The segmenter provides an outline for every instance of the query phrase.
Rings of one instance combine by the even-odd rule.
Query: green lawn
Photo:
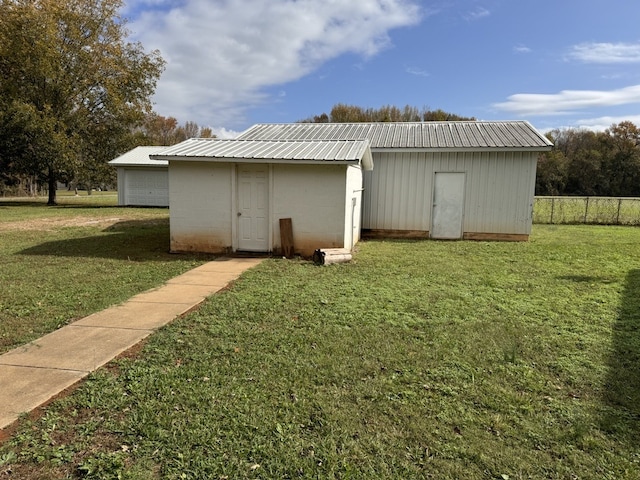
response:
[[[82,198],[71,197],[56,207],[46,207],[44,198],[34,201],[0,199],[0,346],[0,353],[39,337],[69,322],[123,301],[140,292],[159,285],[165,281],[198,265],[212,257],[200,255],[173,255],[169,253],[168,209],[119,208],[111,205],[111,200],[98,201],[102,196],[96,195]]]
[[[95,373],[71,395],[50,405],[39,419],[24,419],[11,439],[0,449],[0,474],[11,472],[8,478],[177,478],[210,479],[261,478],[611,479],[640,478],[640,229],[631,227],[535,226],[529,243],[402,241],[361,242],[352,263],[318,267],[307,261],[267,260],[195,311],[159,331],[138,351]],[[9,255],[29,255],[24,249],[46,250],[46,242],[34,240],[31,246]],[[142,241],[136,246],[142,264],[150,263]],[[87,232],[87,236],[107,236],[108,232]],[[104,256],[88,257],[100,263]]]

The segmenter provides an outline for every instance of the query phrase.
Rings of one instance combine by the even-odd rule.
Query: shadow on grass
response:
[[[111,205],[107,203],[60,203],[57,205],[47,205],[46,202],[42,202],[25,200],[20,200],[18,201],[0,201],[0,208],[25,207],[47,209],[62,209],[67,210],[77,208],[81,208],[84,210],[107,208],[116,208],[118,205]],[[167,208],[165,207],[148,207],[151,208]]]
[[[18,200],[20,201],[6,201],[8,200],[0,201],[0,207],[24,207],[28,206],[31,207],[35,207],[46,206],[46,204],[40,201]]]
[[[45,242],[25,249],[17,253],[24,255],[38,255],[47,256],[103,258],[136,261],[158,261],[181,260],[192,258],[205,260],[216,258],[211,254],[182,254],[178,255],[169,253],[169,226],[168,219],[145,219],[141,220],[130,220],[116,223],[104,229],[103,234]]]
[[[57,205],[50,206],[46,204],[46,201],[28,200],[4,201],[0,201],[0,208],[23,207],[31,207],[51,210],[52,209],[92,209],[115,208],[128,208],[126,207],[120,207],[112,203],[104,202],[100,203],[99,196],[97,200],[90,203],[81,201],[71,202],[59,201]],[[137,208],[150,208],[167,209],[167,207],[134,207]]]
[[[618,318],[613,328],[612,347],[611,356],[609,360],[609,371],[605,388],[604,399],[608,408],[602,419],[602,429],[628,441],[636,442],[640,432],[640,270],[636,269],[630,271],[627,275]]]
[[[604,283],[606,284],[614,282],[614,278],[608,277],[597,276],[581,275],[567,275],[563,276],[556,277],[562,280],[572,281],[578,283]]]

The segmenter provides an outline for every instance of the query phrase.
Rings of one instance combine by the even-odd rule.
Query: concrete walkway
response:
[[[221,258],[198,267],[169,281],[162,286],[137,295],[124,303],[91,315],[59,329],[26,345],[0,355],[0,430],[13,423],[21,413],[31,411],[133,346],[162,326],[201,303],[206,297],[222,289],[246,270],[260,263],[262,259],[246,258]]]

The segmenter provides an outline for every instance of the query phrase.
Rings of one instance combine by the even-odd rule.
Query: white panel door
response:
[[[252,164],[238,165],[237,186],[238,197],[237,202],[238,210],[237,214],[238,222],[238,250],[260,252],[267,252],[269,248],[269,229],[268,214],[269,192],[268,188],[269,170],[268,165]]]
[[[432,220],[431,238],[444,239],[459,239],[463,237],[464,197],[465,173],[435,172]]]

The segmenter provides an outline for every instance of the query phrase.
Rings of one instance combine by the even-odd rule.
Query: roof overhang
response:
[[[150,158],[151,154],[157,153],[167,148],[166,146],[139,146],[110,161],[107,164],[116,167],[164,168],[168,168],[168,161],[158,160]]]
[[[150,159],[172,162],[191,161],[196,162],[237,163],[302,164],[311,165],[359,165],[365,170],[373,170],[373,159],[368,140],[302,140],[298,141],[282,140],[265,141],[261,140],[252,140],[191,139],[152,155]]]
[[[168,168],[168,161],[164,160],[152,160],[144,162],[116,162],[112,160],[108,164],[115,167],[124,167],[147,168]]]

